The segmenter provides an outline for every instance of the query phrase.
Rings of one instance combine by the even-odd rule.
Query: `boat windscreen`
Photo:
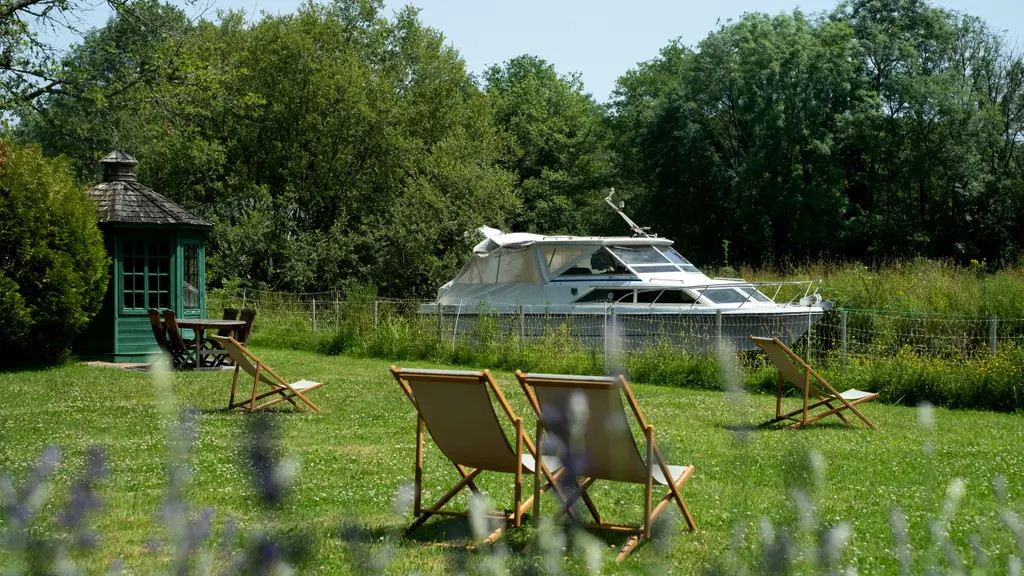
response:
[[[615,246],[610,249],[622,262],[629,266],[638,265],[669,264],[670,262],[667,257],[652,246]]]
[[[654,273],[677,272],[699,273],[699,270],[687,261],[670,247],[659,248],[652,246],[615,246],[609,249],[615,256],[636,273],[642,273],[649,274]]]
[[[695,273],[700,273],[699,269],[690,263],[677,252],[672,247],[660,249],[666,257],[681,268],[682,268],[684,272]]]

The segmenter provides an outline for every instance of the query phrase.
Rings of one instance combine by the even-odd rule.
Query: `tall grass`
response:
[[[811,279],[822,279],[821,293],[839,307],[921,313],[978,316],[1024,317],[1024,267],[1006,267],[990,272],[985,262],[975,262],[965,267],[949,261],[916,259],[891,263],[887,266],[874,268],[855,263],[822,262],[771,269],[742,268],[737,272],[745,279],[755,281]],[[733,275],[733,271],[712,270],[708,275]]]
[[[500,331],[500,318],[484,316],[471,332],[455,337],[439,335],[436,317],[389,314],[381,316],[376,327],[363,321],[359,332],[345,331],[320,338],[319,352],[388,359],[395,362],[418,360],[496,369],[597,375],[619,370],[644,383],[699,389],[722,389],[719,361],[712,355],[688,353],[662,340],[642,349],[625,351],[611,359],[601,349],[587,345],[573,336],[569,325],[555,326],[539,338],[521,341],[515,331]],[[1015,411],[1024,409],[1024,348],[1006,343],[997,355],[979,354],[956,356],[934,356],[906,347],[893,354],[873,359],[855,358],[844,361],[834,353],[818,359],[817,369],[837,387],[879,392],[883,401],[914,406],[923,401],[949,408]],[[760,356],[743,352],[732,356],[742,365],[745,388],[758,392],[773,393],[776,388],[776,370]]]
[[[963,268],[946,262],[916,260],[873,270],[857,264],[818,264],[784,270],[739,270],[740,274],[751,280],[823,278],[822,293],[839,306],[856,309],[885,309],[900,312],[889,314],[849,314],[848,330],[858,335],[849,359],[839,357],[839,313],[830,314],[814,328],[814,365],[837,387],[879,392],[883,401],[911,405],[924,401],[950,408],[1014,411],[1024,410],[1024,348],[1020,344],[1024,321],[1010,322],[1007,318],[1024,319],[1024,268],[1011,268],[988,274],[981,263]],[[603,350],[580,342],[566,324],[553,327],[539,337],[522,340],[507,318],[482,314],[469,330],[452,337],[452,327],[439,325],[437,316],[417,314],[410,304],[376,301],[372,289],[349,294],[346,302],[320,305],[318,334],[312,335],[307,310],[299,303],[262,301],[254,337],[255,345],[387,359],[396,362],[415,360],[508,370],[594,374],[622,370],[641,382],[698,389],[720,389],[719,363],[709,354],[691,354],[663,342],[653,342],[642,350],[627,350],[608,359]],[[739,354],[745,386],[753,391],[774,392],[776,371],[757,355]],[[989,354],[987,315],[999,314],[999,354]],[[235,294],[211,292],[209,309],[242,305]],[[960,315],[939,320],[919,318],[912,313]],[[718,272],[735,276],[735,271]]]

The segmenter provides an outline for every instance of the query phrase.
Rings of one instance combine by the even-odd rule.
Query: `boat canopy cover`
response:
[[[499,230],[484,226],[477,229],[486,238],[476,245],[472,251],[476,254],[489,254],[501,248],[525,248],[537,243],[570,245],[581,244],[604,246],[623,245],[640,245],[671,246],[673,241],[663,238],[639,237],[564,236],[548,236],[529,233],[503,233]]]
[[[483,241],[476,245],[472,251],[476,254],[488,254],[502,247],[519,248],[524,248],[544,239],[545,237],[536,234],[526,233],[510,233],[489,236]],[[483,226],[480,231],[489,230],[495,230]]]

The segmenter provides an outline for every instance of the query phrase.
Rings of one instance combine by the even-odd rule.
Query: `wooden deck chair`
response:
[[[197,360],[195,356],[195,350],[186,343],[182,336],[176,320],[175,312],[172,310],[164,310],[163,314],[165,331],[170,353],[171,353],[172,363],[175,369],[188,369],[195,368]]]
[[[479,492],[473,481],[484,471],[514,474],[514,501],[510,514],[487,516],[504,524],[521,525],[522,514],[530,508],[539,494],[556,485],[562,466],[556,458],[545,456],[537,466],[535,447],[523,430],[521,418],[517,417],[489,371],[478,372],[449,370],[401,369],[392,365],[390,371],[417,411],[414,499],[414,522],[404,531],[407,536],[433,515],[468,517],[468,512],[445,510],[445,505],[463,489],[468,488],[475,493]],[[422,504],[423,445],[424,425],[437,446],[459,472],[461,479],[437,501],[427,507]],[[509,442],[491,402],[492,393],[515,430],[515,449]],[[523,470],[535,473],[535,495],[522,501]],[[504,526],[500,526],[480,544],[492,544],[501,534]],[[542,474],[547,480],[543,487],[540,482]]]
[[[296,408],[301,408],[295,399],[299,399],[315,412],[323,411],[304,395],[310,391],[322,387],[323,383],[304,380],[291,383],[279,376],[267,365],[233,338],[211,335],[227,352],[235,364],[235,368],[228,410],[241,406],[251,412],[267,408],[286,400]],[[253,377],[253,387],[249,397],[235,401],[238,379],[240,370]],[[270,387],[269,391],[260,392],[260,382]],[[275,398],[259,404],[256,403],[269,397]]]
[[[787,420],[795,421],[789,428],[798,428],[834,414],[849,425],[849,419],[842,413],[848,410],[861,419],[870,429],[878,430],[877,426],[862,414],[855,406],[878,398],[878,394],[851,389],[841,393],[837,392],[832,386],[778,338],[765,338],[750,336],[751,340],[759,346],[778,369],[777,382],[776,416],[761,425],[766,426]],[[782,413],[781,402],[783,391],[783,380],[787,380],[802,391],[802,408],[786,413]],[[827,394],[812,383],[812,378],[827,390]],[[815,413],[822,406],[824,411]]]
[[[674,500],[692,532],[697,527],[682,494],[683,486],[694,472],[694,466],[675,466],[667,464],[655,443],[654,427],[646,421],[625,377],[599,377],[524,373],[517,370],[516,375],[538,417],[536,443],[542,445],[543,433],[551,433],[561,441],[568,454],[567,473],[585,478],[576,492],[562,502],[562,514],[567,513],[578,498],[585,497],[588,489],[597,479],[645,485],[645,495],[643,521],[640,526],[618,525],[604,522],[593,506],[588,504],[595,523],[583,526],[631,534],[617,556],[617,561],[621,561],[645,538],[650,538],[653,524]],[[645,437],[646,458],[642,456],[633,437],[622,401],[624,395]],[[585,402],[586,421],[573,423],[568,415]],[[655,485],[668,487],[668,492],[652,507],[653,490]],[[569,429],[579,425],[575,432]]]

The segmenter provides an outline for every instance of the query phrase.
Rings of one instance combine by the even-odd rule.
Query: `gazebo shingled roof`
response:
[[[109,223],[159,225],[179,225],[201,227],[212,227],[212,223],[198,216],[193,214],[154,191],[138,183],[135,178],[135,166],[138,162],[130,155],[121,151],[113,151],[101,160],[104,167],[103,181],[87,191],[88,196],[97,203],[97,220],[99,224]]]

